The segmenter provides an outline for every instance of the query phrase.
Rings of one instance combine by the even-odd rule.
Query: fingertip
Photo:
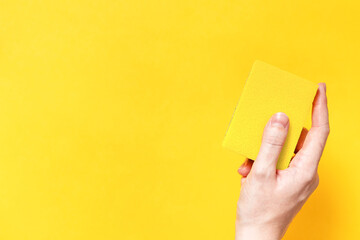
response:
[[[326,93],[326,83],[324,82],[320,82],[322,83],[318,83],[319,88],[322,88]]]
[[[284,128],[286,128],[289,124],[289,117],[283,112],[276,112],[270,119],[270,126],[280,126]]]
[[[248,175],[249,171],[246,167],[243,166],[241,167],[236,171],[242,176],[245,177]]]
[[[238,172],[241,176],[246,177],[250,172],[253,164],[253,160],[249,159],[245,159],[247,160],[242,164],[238,170]]]
[[[324,99],[326,100],[326,85],[323,81],[323,83],[319,83],[319,90],[321,94],[322,94]]]
[[[318,89],[315,97],[313,103],[314,106],[323,104],[327,105],[326,87],[326,84],[324,83],[318,83]]]

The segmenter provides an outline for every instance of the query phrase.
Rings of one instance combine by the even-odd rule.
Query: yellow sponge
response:
[[[227,148],[235,151],[248,158],[255,160],[260,148],[263,130],[267,122],[274,113],[279,112],[284,112],[289,118],[290,122],[288,135],[277,164],[277,169],[284,169],[288,167],[307,117],[310,112],[313,100],[319,85],[260,61],[256,61],[253,65],[251,72],[246,82],[241,96],[232,118],[223,142],[223,146]]]

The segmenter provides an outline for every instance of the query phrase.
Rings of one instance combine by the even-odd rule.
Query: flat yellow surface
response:
[[[329,99],[331,133],[320,166],[320,186],[291,225],[285,239],[358,239],[360,235],[360,141],[359,82],[360,30],[360,1],[278,1],[202,1],[198,0],[168,1],[131,0],[109,1],[36,1],[2,0],[0,7],[0,239],[33,240],[62,239],[117,239],[128,240],[233,239],[235,211],[241,181],[236,171],[244,159],[239,155],[223,149],[221,143],[251,67],[255,59],[259,59],[315,82],[326,82]]]
[[[261,145],[262,135],[265,126],[273,114],[280,112],[285,113],[289,118],[290,122],[287,137],[277,162],[277,169],[284,169],[288,167],[301,133],[306,121],[311,113],[312,103],[319,85],[304,79],[261,61],[256,61],[253,65],[250,73],[247,79],[239,101],[234,112],[232,119],[223,142],[224,147],[239,153],[247,158],[255,160],[256,159]]]

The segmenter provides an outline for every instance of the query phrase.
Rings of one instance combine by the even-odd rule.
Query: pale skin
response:
[[[319,184],[318,166],[330,131],[325,83],[319,83],[319,87],[315,98],[313,102],[312,115],[312,125],[309,131],[303,130],[295,151],[296,154],[292,160],[288,168],[284,170],[277,170],[276,166],[279,155],[286,138],[290,122],[285,113],[277,113],[273,115],[267,124],[264,129],[261,146],[257,157],[255,161],[247,159],[238,171],[241,176],[242,174],[240,195],[237,206],[236,233],[236,240],[250,239],[255,240],[259,239],[264,240],[277,240],[282,238],[292,220]]]

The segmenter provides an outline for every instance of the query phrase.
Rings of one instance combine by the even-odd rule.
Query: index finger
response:
[[[326,91],[326,87],[325,83],[318,83],[319,87],[315,98],[313,102],[312,115],[312,126],[307,135],[302,148],[296,155],[293,160],[294,164],[301,165],[308,169],[312,169],[316,170],[318,165],[325,146],[330,129],[329,126],[329,121]]]

